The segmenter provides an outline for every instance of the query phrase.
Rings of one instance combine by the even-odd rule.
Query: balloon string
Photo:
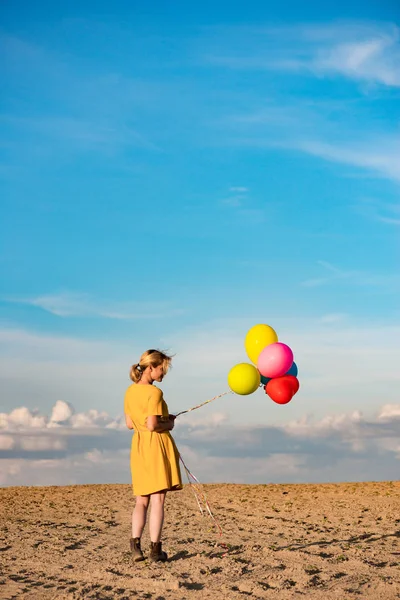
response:
[[[190,472],[179,451],[179,458],[185,470],[189,485],[193,492],[200,512],[203,517],[206,513],[211,518],[220,538],[224,534],[220,524],[213,514],[206,494],[203,486],[194,474]],[[227,391],[189,409],[180,412],[175,416],[177,417],[197,409],[217,399],[234,392],[230,391]],[[218,544],[226,550],[222,557],[225,557],[229,549],[227,545],[221,542]]]
[[[190,412],[199,408],[211,402],[228,394],[234,393],[231,391],[227,391],[212,398],[198,405],[186,410],[182,411],[175,415],[177,417],[183,414]]]
[[[194,474],[189,470],[182,457],[179,452],[179,457],[185,470],[188,482],[193,492],[197,502],[201,514],[203,517],[205,511],[212,520],[215,526],[220,537],[222,537],[223,533],[222,527],[218,521],[215,517],[212,511],[206,494],[203,486]],[[222,543],[219,544],[226,549],[228,549],[226,545]]]

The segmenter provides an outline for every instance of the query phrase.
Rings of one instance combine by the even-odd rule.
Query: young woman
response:
[[[140,542],[146,521],[149,504],[151,504],[149,527],[151,545],[150,559],[154,561],[167,561],[167,554],[162,550],[161,537],[164,515],[164,504],[167,491],[183,489],[179,463],[179,453],[170,432],[174,426],[175,415],[170,415],[161,390],[152,384],[162,381],[170,366],[171,358],[159,350],[147,350],[141,357],[139,362],[131,367],[130,377],[134,383],[126,391],[124,405],[125,416],[127,427],[134,430],[131,448],[131,468],[133,491],[136,501],[132,517],[132,536],[130,543],[134,562],[144,560]]]

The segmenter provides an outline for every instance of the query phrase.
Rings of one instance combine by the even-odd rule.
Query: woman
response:
[[[126,390],[124,409],[127,427],[134,430],[131,448],[131,467],[133,491],[136,501],[132,517],[132,536],[130,543],[134,562],[144,560],[140,542],[143,530],[145,526],[148,508],[151,503],[151,511],[149,521],[149,529],[151,544],[150,559],[154,561],[167,561],[167,554],[162,550],[161,535],[164,517],[164,504],[167,491],[183,489],[179,463],[179,453],[170,432],[174,427],[175,415],[170,415],[161,390],[152,384],[156,381],[161,383],[169,368],[172,358],[157,350],[147,350],[141,357],[139,362],[131,367],[130,377],[134,383]]]

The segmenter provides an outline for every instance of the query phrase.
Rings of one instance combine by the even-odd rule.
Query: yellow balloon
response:
[[[256,367],[247,363],[241,363],[234,366],[230,371],[228,375],[228,384],[231,390],[237,394],[244,395],[248,395],[254,392],[260,385],[260,374]]]
[[[251,361],[256,364],[261,351],[267,346],[278,341],[278,337],[274,329],[268,325],[264,324],[257,324],[250,329],[246,335],[245,342],[245,346],[246,352]]]

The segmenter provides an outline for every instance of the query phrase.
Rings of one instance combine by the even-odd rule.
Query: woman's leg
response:
[[[142,534],[144,527],[146,523],[147,511],[149,504],[150,496],[136,496],[136,501],[134,509],[132,515],[132,538],[140,538]]]
[[[166,491],[161,491],[156,493],[151,494],[151,507],[149,523],[149,528],[150,538],[151,542],[156,543],[160,542],[164,518],[164,506],[166,495]]]

